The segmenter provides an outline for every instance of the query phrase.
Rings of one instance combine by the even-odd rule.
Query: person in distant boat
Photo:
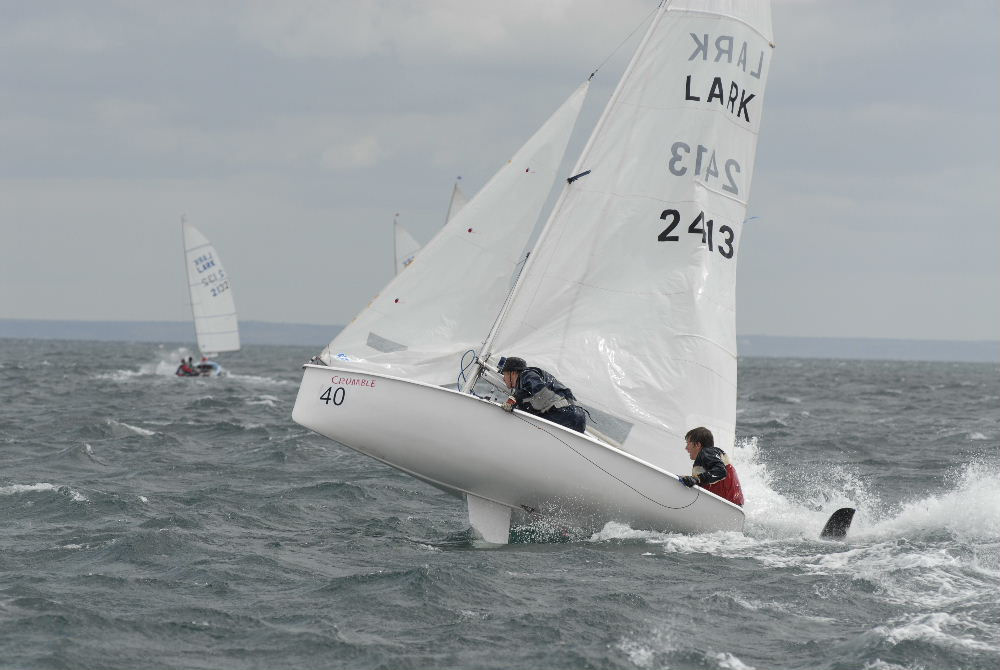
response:
[[[201,363],[195,364],[192,357],[188,357],[188,365],[192,370],[195,375],[199,375],[203,376],[208,374],[205,368]]]
[[[181,362],[177,369],[175,374],[178,376],[195,376],[199,374],[190,364],[190,358],[186,360],[183,358],[181,358]]]
[[[689,456],[694,462],[691,476],[680,477],[681,482],[688,487],[699,486],[739,506],[744,505],[744,497],[736,470],[723,450],[714,446],[714,437],[710,430],[704,427],[697,427],[687,432],[685,436],[686,444],[685,448]]]
[[[213,370],[213,366],[209,362],[207,357],[203,356],[202,355],[201,359],[196,368],[197,372],[203,375],[210,375]]]
[[[583,433],[586,426],[586,414],[582,407],[575,404],[575,398],[571,390],[560,382],[551,374],[537,367],[528,367],[524,359],[516,357],[508,357],[501,360],[498,370],[503,376],[505,383],[512,393],[501,407],[506,411],[511,412],[517,408],[579,432]]]

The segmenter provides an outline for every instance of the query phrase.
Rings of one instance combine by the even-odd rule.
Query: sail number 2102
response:
[[[716,232],[713,219],[706,219],[704,212],[700,211],[687,227],[687,232],[691,234],[700,235],[702,244],[706,244],[710,252],[717,249],[721,256],[727,259],[732,259],[735,250],[733,245],[735,234],[732,228],[726,224],[719,226]],[[674,232],[681,220],[681,213],[675,209],[665,209],[661,214],[659,218],[667,223],[667,227],[658,235],[657,240],[663,242],[676,242],[680,240],[680,236]],[[719,237],[714,237],[717,231]]]

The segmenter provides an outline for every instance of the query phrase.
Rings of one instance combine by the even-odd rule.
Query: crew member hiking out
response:
[[[744,498],[739,479],[735,469],[724,451],[714,446],[714,437],[710,430],[704,427],[697,427],[687,432],[685,436],[686,443],[685,448],[690,458],[694,461],[691,476],[680,477],[681,482],[688,487],[699,486],[739,506],[744,505]]]
[[[524,359],[516,357],[508,357],[501,360],[498,371],[503,374],[504,382],[512,393],[501,407],[506,411],[511,412],[516,408],[582,433],[586,426],[586,415],[583,409],[575,404],[575,398],[572,391],[551,374],[537,367],[528,367]]]

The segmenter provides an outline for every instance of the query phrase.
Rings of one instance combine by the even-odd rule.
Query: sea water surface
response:
[[[303,363],[315,352],[300,348],[250,347],[221,359],[232,374],[225,378],[183,379],[172,376],[183,347],[0,339],[0,668],[661,668],[996,669],[1000,664],[1000,371],[997,364],[741,359],[737,448],[732,453],[748,499],[746,532],[693,535],[640,531],[612,523],[594,535],[486,549],[472,541],[461,501],[293,424],[290,417]],[[820,541],[817,536],[828,514],[845,504],[859,508],[847,542]]]

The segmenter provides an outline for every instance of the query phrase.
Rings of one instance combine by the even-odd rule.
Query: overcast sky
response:
[[[190,318],[180,228],[182,213],[213,241],[231,277],[241,320],[344,324],[388,281],[392,272],[393,214],[423,243],[442,225],[455,177],[471,197],[584,78],[636,29],[657,0],[374,0],[250,2],[0,1],[0,318],[177,321]],[[776,46],[768,82],[749,215],[740,250],[736,331],[747,334],[976,340],[1000,338],[1000,168],[998,164],[998,3],[993,0],[930,2],[772,0]],[[569,171],[646,25],[598,73],[565,162]]]

